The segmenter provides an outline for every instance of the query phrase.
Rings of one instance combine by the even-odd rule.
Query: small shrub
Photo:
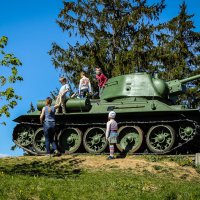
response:
[[[162,166],[156,165],[152,167],[156,170],[162,170],[164,168]]]
[[[163,156],[155,155],[148,155],[146,156],[145,154],[144,158],[149,161],[152,162],[158,162],[163,160]]]
[[[174,200],[178,199],[178,195],[173,191],[168,193],[167,193],[165,197],[164,196],[164,200]]]

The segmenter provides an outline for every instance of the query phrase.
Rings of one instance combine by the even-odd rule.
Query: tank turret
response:
[[[150,74],[144,73],[134,73],[136,74],[132,74],[120,76],[109,79],[101,96],[102,101],[103,100],[110,101],[116,100],[114,99],[133,97],[143,97],[148,99],[150,98],[154,98],[158,99],[165,98],[172,94],[174,95],[179,93],[184,90],[183,84],[200,78],[200,75],[198,75],[188,78],[181,80],[175,80],[169,81],[167,82],[158,78],[154,78],[149,75]]]

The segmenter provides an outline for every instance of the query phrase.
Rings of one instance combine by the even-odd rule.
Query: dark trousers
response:
[[[81,90],[80,91],[80,98],[86,98],[87,94],[89,93],[88,89],[83,89]]]
[[[53,150],[57,150],[57,147],[54,139],[55,131],[55,122],[44,122],[43,128],[44,128],[45,143],[46,147],[47,154],[50,154],[50,144],[52,144],[52,146]]]

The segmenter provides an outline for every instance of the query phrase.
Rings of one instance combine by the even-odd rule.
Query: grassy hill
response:
[[[160,156],[129,156],[123,158],[107,161],[106,156],[78,155],[71,156],[67,155],[59,157],[51,157],[43,156],[39,157],[31,156],[4,158],[0,158],[0,199],[4,200],[9,199],[31,200],[44,199],[52,199],[58,200],[71,199],[78,200],[93,199],[97,200],[112,199],[118,200],[127,199],[139,200],[148,199],[162,199],[170,200],[178,199],[193,200],[200,199],[200,168],[195,168],[193,160],[189,157],[177,156],[172,157]]]

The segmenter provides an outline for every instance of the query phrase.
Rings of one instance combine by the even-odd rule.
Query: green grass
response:
[[[167,174],[152,174],[148,171],[144,171],[143,174],[135,174],[133,170],[127,170],[125,171],[117,169],[102,170],[90,170],[82,169],[77,167],[78,163],[81,163],[84,158],[71,157],[67,158],[42,158],[30,160],[25,157],[20,159],[15,158],[9,159],[0,159],[0,199],[5,200],[9,199],[31,200],[42,199],[46,200],[51,199],[60,200],[69,199],[80,200],[91,199],[100,200],[109,199],[118,200],[128,199],[139,200],[152,199],[173,200],[177,199],[192,200],[200,199],[200,179],[189,181],[183,179],[179,179],[172,177]],[[161,170],[159,164],[156,169]]]
[[[175,156],[171,156],[157,155],[146,155],[148,156],[142,155],[141,158],[145,158],[147,160],[151,162],[169,161],[172,161],[177,163],[181,166],[190,166],[194,167],[194,161],[191,157],[187,156],[179,155]]]

